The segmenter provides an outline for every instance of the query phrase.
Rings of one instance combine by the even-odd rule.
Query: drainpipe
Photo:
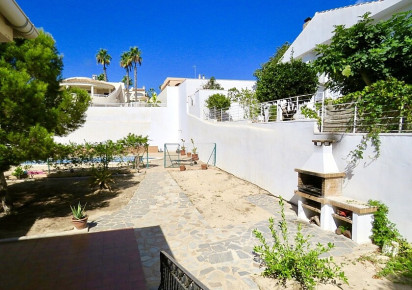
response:
[[[21,36],[27,39],[32,39],[37,37],[39,33],[33,24],[14,0],[0,0],[0,9],[1,13],[7,20],[10,24],[13,30],[17,31],[17,35]]]

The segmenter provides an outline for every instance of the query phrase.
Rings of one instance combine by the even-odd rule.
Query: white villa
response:
[[[127,90],[122,82],[114,83],[116,82],[108,82],[97,80],[95,75],[91,78],[85,77],[72,77],[63,80],[60,85],[67,88],[72,87],[76,87],[87,90],[92,99],[92,106],[132,106],[141,105],[147,102],[148,98],[147,99],[145,88],[138,88],[135,90],[131,88]]]
[[[336,25],[343,25],[349,27],[357,23],[361,16],[370,11],[370,16],[376,22],[389,19],[394,14],[399,12],[412,10],[412,0],[377,0],[329,10],[318,12],[311,18],[305,19],[302,32],[297,37],[283,56],[283,62],[288,62],[292,56],[297,59],[301,59],[305,62],[309,62],[317,58],[315,48],[317,44],[326,44],[330,42],[334,29]],[[325,92],[324,85],[327,80],[327,76],[323,75],[319,77],[319,92]],[[329,97],[334,97],[336,93],[326,90],[325,94]]]

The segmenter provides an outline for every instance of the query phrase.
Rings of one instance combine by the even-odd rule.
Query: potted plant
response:
[[[183,139],[181,139],[182,143],[181,149],[180,153],[181,151],[181,155],[186,155],[185,146],[184,144],[185,140]]]
[[[195,147],[195,146],[193,138],[191,140],[193,146],[192,151],[192,160],[197,161],[195,160],[199,160],[197,152],[197,147]]]
[[[346,227],[341,225],[341,226],[338,227],[335,231],[335,233],[339,235],[343,235],[348,238],[350,239],[352,238],[351,235],[351,231]]]
[[[341,226],[338,227],[335,231],[336,234],[339,235],[343,234],[346,230],[346,227],[341,225]]]
[[[73,216],[72,218],[72,222],[76,228],[77,229],[83,229],[87,227],[87,223],[88,217],[84,210],[86,206],[87,202],[82,208],[80,201],[77,206],[70,206]]]

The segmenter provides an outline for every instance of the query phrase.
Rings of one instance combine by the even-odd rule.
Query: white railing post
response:
[[[356,133],[357,117],[357,105],[355,105],[354,114],[353,130],[353,133]]]
[[[322,92],[322,104],[321,108],[322,106],[321,122],[321,130],[319,131],[323,132],[324,128],[324,123],[325,107],[325,92]]]
[[[400,118],[399,122],[398,133],[402,133],[403,122],[403,118],[402,113],[404,108],[404,104],[402,103],[400,111]]]
[[[299,104],[299,97],[297,97],[296,100],[296,114],[298,114],[299,113],[300,115]]]

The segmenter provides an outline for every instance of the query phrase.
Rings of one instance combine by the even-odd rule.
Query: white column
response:
[[[369,237],[372,235],[372,228],[373,214],[357,215],[359,214],[353,213],[352,218],[352,223],[353,221],[352,228],[352,240],[359,244],[366,243],[370,243],[371,241]]]
[[[94,95],[94,87],[92,84],[91,89],[91,96],[93,99]]]
[[[335,231],[337,227],[333,217],[332,214],[334,213],[333,208],[332,206],[327,204],[323,204],[321,208],[321,212],[320,219],[321,229],[329,231]]]
[[[299,196],[298,201],[298,218],[304,221],[309,222],[309,220],[306,215],[304,209],[302,205],[303,201],[302,203],[302,197]]]

